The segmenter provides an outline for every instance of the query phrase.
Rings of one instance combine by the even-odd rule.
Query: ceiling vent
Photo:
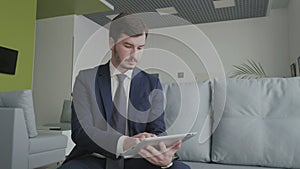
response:
[[[169,7],[165,8],[160,8],[155,10],[161,15],[168,15],[177,14],[178,13],[176,9],[173,7]]]
[[[113,14],[111,15],[107,15],[105,16],[111,20],[117,16],[119,14]]]
[[[235,0],[214,0],[213,3],[215,8],[224,8],[231,7],[235,6]]]

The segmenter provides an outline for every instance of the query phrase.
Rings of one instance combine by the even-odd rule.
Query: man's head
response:
[[[148,31],[148,30],[143,20],[135,15],[131,15],[127,13],[122,13],[115,17],[110,25],[109,36],[109,44],[112,51],[112,56],[111,61],[113,65],[119,69],[119,71],[124,72],[135,67],[139,60],[143,50]]]
[[[121,37],[122,34],[125,34],[131,37],[141,36],[144,32],[146,34],[146,38],[148,33],[148,28],[147,27],[141,18],[136,15],[138,14],[133,14],[122,12],[124,13],[121,13],[114,18],[112,20],[109,31],[109,37],[113,38],[113,40],[117,42]]]

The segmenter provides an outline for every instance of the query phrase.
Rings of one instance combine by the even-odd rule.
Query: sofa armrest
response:
[[[1,138],[0,151],[1,149],[0,158],[0,164],[1,168],[17,169],[26,168],[28,165],[28,152],[29,138],[27,133],[24,115],[23,110],[19,108],[6,108],[0,107],[0,128]]]

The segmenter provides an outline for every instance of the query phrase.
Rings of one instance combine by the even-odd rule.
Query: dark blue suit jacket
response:
[[[73,91],[72,118],[72,138],[76,145],[66,160],[66,161],[85,155],[93,153],[98,153],[108,158],[116,159],[116,154],[115,156],[117,142],[121,134],[113,133],[109,132],[109,125],[111,121],[113,106],[111,91],[111,80],[109,68],[109,63],[91,69],[85,70],[80,72],[76,79]],[[159,79],[146,73],[138,68],[134,68],[130,88],[128,112],[128,119],[129,137],[139,133],[146,132],[157,134],[164,134],[165,128],[163,106],[163,94],[161,85]]]

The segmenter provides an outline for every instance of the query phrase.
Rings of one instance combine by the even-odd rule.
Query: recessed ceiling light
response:
[[[231,7],[235,6],[235,0],[215,0],[213,1],[215,8],[222,8]]]
[[[176,9],[173,7],[169,7],[165,8],[160,8],[155,10],[161,15],[168,15],[177,14],[178,13]]]
[[[117,16],[118,15],[120,14],[113,14],[111,15],[110,15],[105,16],[111,20]]]

